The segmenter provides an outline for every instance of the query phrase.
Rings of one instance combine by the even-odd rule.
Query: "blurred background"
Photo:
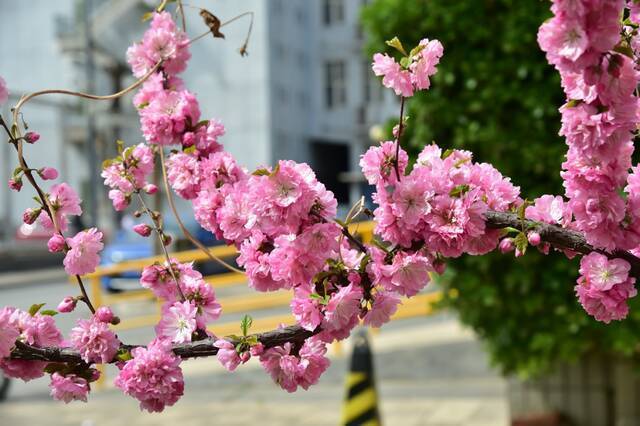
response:
[[[249,169],[285,158],[309,163],[338,200],[343,212],[364,194],[370,204],[371,188],[361,179],[358,158],[371,144],[388,136],[399,106],[391,90],[384,89],[370,70],[371,55],[386,48],[384,41],[396,35],[409,47],[425,37],[440,39],[446,50],[431,90],[417,95],[409,101],[409,123],[404,143],[414,157],[426,143],[471,150],[478,161],[490,162],[523,189],[523,196],[532,199],[545,193],[563,193],[559,172],[566,146],[557,134],[560,124],[557,109],[564,101],[557,72],[547,64],[535,41],[538,26],[550,16],[549,2],[508,0],[202,0],[191,4],[209,9],[224,21],[249,10],[256,14],[247,58],[237,54],[246,34],[248,20],[224,28],[225,40],[206,38],[192,46],[192,58],[184,78],[189,89],[198,94],[203,117],[218,117],[225,125],[224,147]],[[385,424],[446,425],[640,425],[640,383],[636,376],[640,305],[632,298],[629,319],[605,327],[584,314],[572,293],[578,266],[557,254],[543,256],[531,250],[522,259],[498,254],[454,260],[445,275],[429,288],[420,306],[406,305],[406,315],[370,336],[381,421]],[[136,404],[107,383],[92,395],[90,404],[58,404],[49,400],[46,380],[0,386],[0,424],[100,425],[185,423],[189,424],[340,424],[343,415],[352,342],[330,348],[332,367],[315,388],[289,395],[279,389],[252,363],[236,374],[224,374],[213,359],[185,363],[187,387],[184,399],[161,415],[141,414]],[[142,0],[0,0],[0,70],[12,95],[1,113],[5,118],[22,94],[46,88],[70,88],[101,94],[113,93],[133,82],[125,57],[126,47],[140,38],[145,26],[139,19],[159,2]],[[94,290],[118,298],[121,316],[155,316],[156,305],[130,289],[136,287],[137,273],[118,271],[118,263],[154,254],[150,243],[130,235],[131,212],[114,213],[99,176],[102,160],[116,155],[116,138],[131,144],[141,141],[137,115],[129,96],[114,101],[85,103],[77,99],[52,96],[35,99],[23,109],[28,126],[42,134],[41,142],[27,148],[26,157],[35,166],[53,166],[81,195],[85,212],[77,227],[99,226],[109,237],[102,263],[116,272],[96,278]],[[21,212],[32,204],[29,190],[16,193],[1,185],[0,198],[0,303],[26,308],[35,301],[53,304],[74,291],[59,266],[61,259],[46,252],[43,230],[21,224]],[[224,284],[217,294],[238,309],[223,318],[233,324],[247,310],[266,325],[287,314],[287,295],[263,303],[243,286]],[[142,342],[151,335],[151,323],[139,322],[118,332],[125,341]],[[188,204],[178,205],[188,228],[207,244],[217,243],[192,220]],[[16,164],[8,145],[0,147],[0,175],[8,177]],[[188,33],[193,37],[206,30],[194,8],[186,7]],[[221,282],[220,269],[201,261],[199,265],[214,285]],[[177,238],[172,250],[189,249],[167,213],[167,227]],[[64,331],[73,326],[71,318],[57,317]]]

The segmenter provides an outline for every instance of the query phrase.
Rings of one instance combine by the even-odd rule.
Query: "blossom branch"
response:
[[[499,229],[510,227],[517,229],[524,232],[534,230],[540,234],[541,240],[561,249],[568,249],[581,254],[588,254],[592,252],[597,252],[605,255],[610,258],[621,258],[630,263],[632,272],[636,277],[640,277],[640,259],[627,251],[619,250],[611,252],[606,252],[602,250],[596,249],[588,243],[582,233],[555,225],[526,219],[522,219],[515,213],[489,211],[485,213],[486,224],[488,228]]]

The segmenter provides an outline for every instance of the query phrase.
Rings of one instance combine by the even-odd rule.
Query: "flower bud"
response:
[[[441,275],[445,272],[447,264],[442,260],[435,260],[433,264],[434,269],[437,274]]]
[[[104,306],[97,309],[94,315],[97,320],[101,322],[108,323],[112,323],[110,322],[114,319],[114,315],[112,311],[109,307],[105,306]]]
[[[76,299],[70,296],[67,296],[61,301],[57,307],[57,311],[61,313],[67,313],[72,312],[75,308],[77,303]]]
[[[19,176],[15,178],[10,178],[8,182],[8,184],[9,188],[17,192],[21,190],[23,183],[22,184],[22,180]]]
[[[162,236],[162,242],[164,246],[168,246],[170,245],[172,241],[172,237],[168,235],[164,234]]]
[[[511,238],[504,238],[500,241],[499,246],[499,250],[504,254],[505,254],[514,250],[514,246],[513,239]]]
[[[145,193],[151,195],[155,194],[158,190],[158,188],[156,185],[152,184],[146,184],[143,189]]]
[[[133,227],[134,231],[141,236],[146,237],[148,237],[151,233],[152,229],[149,225],[145,224],[138,224]]]
[[[35,221],[39,216],[41,212],[40,208],[36,209],[28,208],[23,213],[23,214],[22,218],[24,223],[29,224],[29,225],[34,223]]]
[[[52,253],[59,252],[63,250],[66,245],[64,237],[61,234],[55,233],[49,240],[47,244],[48,250]]]
[[[522,256],[525,254],[518,248],[516,248],[515,251],[515,257],[517,258]]]
[[[540,244],[541,240],[541,237],[539,233],[534,231],[528,233],[528,241],[532,246],[536,246]]]
[[[24,139],[26,142],[32,144],[36,142],[40,139],[40,135],[36,132],[34,132],[30,131],[25,134]]]
[[[44,167],[38,170],[38,172],[39,176],[44,180],[52,180],[57,178],[58,176],[58,172],[55,168],[49,167]]]
[[[246,363],[251,357],[251,355],[249,352],[245,351],[246,352],[242,352],[239,356],[242,363]]]

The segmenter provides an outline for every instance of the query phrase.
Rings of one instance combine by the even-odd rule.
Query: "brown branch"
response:
[[[548,224],[519,218],[517,214],[513,213],[489,211],[485,213],[486,223],[487,227],[495,229],[499,229],[510,227],[523,231],[527,231],[534,230],[540,234],[541,240],[548,243],[557,248],[564,249],[568,249],[581,254],[587,254],[595,251],[605,255],[610,258],[620,258],[629,262],[631,266],[631,271],[634,276],[640,277],[640,259],[627,251],[617,250],[612,252],[596,249],[588,243],[583,235],[579,232],[561,227],[557,225]]]
[[[640,259],[628,252],[622,251],[616,251],[609,253],[594,248],[587,243],[583,235],[578,232],[553,225],[519,218],[517,214],[513,213],[489,211],[485,213],[486,224],[489,229],[500,229],[510,227],[526,232],[534,230],[540,234],[541,240],[561,249],[569,249],[581,254],[587,254],[594,251],[604,254],[611,258],[621,258],[630,262],[633,275],[640,277]],[[72,363],[79,363],[83,362],[78,352],[70,348],[49,347],[45,348],[34,347],[18,341],[11,354],[11,359]],[[283,345],[288,342],[297,346],[310,337],[320,332],[319,328],[314,331],[308,331],[297,324],[280,329],[266,332],[255,335],[265,348],[269,348]],[[173,345],[173,352],[178,356],[184,359],[200,357],[215,356],[219,350],[214,345],[215,339],[209,338],[203,340],[182,344]],[[124,349],[132,349],[137,346],[123,345]],[[232,338],[226,337],[230,341],[236,343]]]
[[[81,356],[77,351],[71,348],[49,347],[42,348],[36,347],[20,342],[16,342],[16,347],[12,350],[10,358],[15,359],[38,361],[72,363],[76,364],[83,363]],[[299,344],[309,337],[320,331],[319,328],[315,331],[309,331],[298,325],[293,325],[280,329],[257,334],[258,342],[262,343],[265,349],[283,345],[288,342]],[[184,359],[213,356],[217,354],[218,348],[214,346],[215,339],[208,338],[203,340],[181,344],[177,344],[173,346],[173,352],[178,356]],[[131,350],[139,346],[133,345],[122,345],[123,349]],[[115,358],[111,363],[116,362]]]

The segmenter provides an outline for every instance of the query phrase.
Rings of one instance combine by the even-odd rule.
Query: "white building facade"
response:
[[[224,21],[247,11],[254,11],[254,24],[247,57],[241,57],[238,52],[250,23],[247,17],[223,28],[226,40],[206,37],[193,45],[190,66],[184,76],[187,87],[199,96],[203,118],[216,117],[225,123],[227,133],[222,140],[225,146],[241,163],[250,168],[286,159],[308,162],[344,205],[354,202],[361,192],[360,183],[348,184],[349,172],[357,172],[359,157],[369,145],[369,128],[397,114],[398,106],[390,90],[383,89],[370,71],[370,60],[363,56],[363,39],[359,26],[359,13],[364,0],[216,0],[216,2],[187,2],[208,8]],[[84,0],[34,0],[24,1],[0,0],[0,74],[5,78],[14,97],[45,88],[86,88],[84,37],[81,17]],[[44,165],[58,167],[62,178],[81,190],[83,197],[94,195],[101,200],[99,225],[110,228],[113,216],[104,190],[92,191],[89,185],[91,173],[99,175],[101,169],[89,170],[86,164],[86,119],[83,112],[86,105],[74,98],[50,97],[26,106],[24,113],[31,128],[41,133],[41,141],[27,149],[26,155],[35,168]],[[104,95],[133,82],[125,61],[126,47],[140,37],[145,28],[139,19],[153,2],[138,0],[93,0],[90,24],[94,40],[95,90]],[[115,153],[115,139],[120,138],[131,144],[140,141],[137,118],[130,96],[118,102],[89,105],[96,120],[96,147],[99,162]],[[0,192],[0,216],[5,224],[5,240],[20,224],[21,211],[33,204],[29,190],[13,194],[4,185]],[[187,32],[193,37],[206,30],[196,10],[187,7]],[[17,161],[5,145],[1,150],[0,175],[7,178]],[[6,118],[9,110],[1,111]]]

